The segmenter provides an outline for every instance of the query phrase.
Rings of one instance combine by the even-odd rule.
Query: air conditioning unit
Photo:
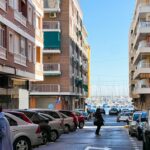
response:
[[[57,16],[58,15],[54,12],[50,12],[52,13],[49,13],[49,18],[56,18]]]

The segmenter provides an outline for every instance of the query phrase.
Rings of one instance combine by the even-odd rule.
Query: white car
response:
[[[13,146],[14,150],[31,150],[31,147],[34,146],[40,145],[42,143],[42,139],[40,127],[37,125],[32,123],[28,123],[17,117],[11,114],[7,113],[5,113],[5,117],[6,117],[10,125],[10,127],[12,138]]]

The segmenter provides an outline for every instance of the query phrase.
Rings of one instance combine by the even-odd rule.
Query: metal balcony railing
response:
[[[58,21],[44,21],[43,24],[43,29],[47,29],[46,30],[48,29],[53,30],[60,30],[60,22]]]
[[[26,66],[26,56],[22,55],[23,54],[18,54],[14,53],[14,62],[21,65]]]
[[[60,92],[60,85],[58,84],[32,84],[30,88],[31,92]]]
[[[137,67],[137,69],[144,68],[150,68],[150,63],[139,63]]]
[[[55,64],[51,63],[45,63],[44,66],[44,71],[60,71],[60,64],[59,64],[55,63],[57,64],[53,63]]]
[[[60,11],[60,0],[44,0],[44,11],[53,11],[51,12],[55,11],[53,12],[57,11]]]

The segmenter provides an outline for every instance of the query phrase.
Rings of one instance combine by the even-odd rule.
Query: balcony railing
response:
[[[31,92],[60,92],[60,85],[58,84],[32,84],[31,87],[30,91],[31,89]]]
[[[150,47],[150,42],[148,42],[144,40],[140,42],[139,43],[138,50],[141,48],[146,47]]]
[[[137,69],[144,68],[150,68],[150,63],[139,63],[137,67]]]
[[[6,49],[0,46],[0,58],[2,59],[6,59]]]
[[[60,71],[60,64],[55,64],[45,63],[44,66],[44,71]]]
[[[44,0],[44,11],[47,12],[55,12],[60,11],[60,0]]]
[[[21,54],[16,54],[15,52],[14,57],[14,62],[21,65],[26,66],[26,56],[25,56]]]
[[[58,21],[44,21],[43,24],[43,29],[46,30],[53,30],[51,31],[55,30],[53,31],[57,30],[60,30],[60,22]]]
[[[6,0],[0,0],[0,8],[6,11]]]
[[[16,11],[15,9],[14,14],[15,19],[23,25],[26,26],[26,19],[22,14],[20,11],[19,13],[17,9]]]

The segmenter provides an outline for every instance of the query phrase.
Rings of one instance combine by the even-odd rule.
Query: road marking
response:
[[[111,148],[106,147],[102,148],[90,146],[88,146],[88,148],[87,146],[85,150],[111,150]]]

